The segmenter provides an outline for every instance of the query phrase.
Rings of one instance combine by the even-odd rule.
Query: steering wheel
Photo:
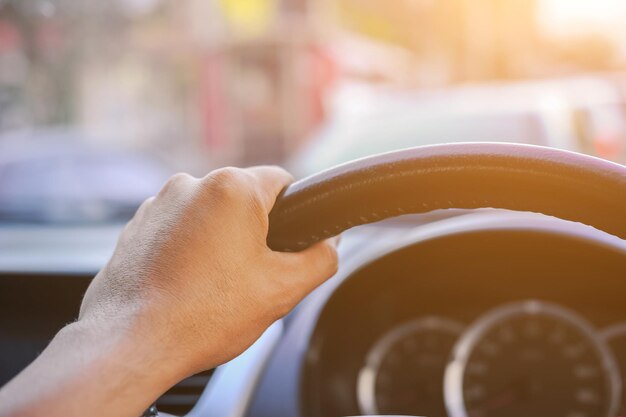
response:
[[[273,250],[298,251],[320,240],[340,233],[352,227],[403,214],[428,212],[436,209],[459,208],[470,209],[487,207],[536,212],[586,224],[626,240],[626,167],[593,157],[566,151],[530,145],[491,143],[473,143],[469,144],[448,144],[407,149],[362,159],[336,167],[293,183],[279,196],[271,213],[268,244]]]

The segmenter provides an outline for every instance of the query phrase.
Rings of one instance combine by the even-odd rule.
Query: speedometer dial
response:
[[[357,392],[359,404],[363,414],[391,414],[422,415],[432,417],[446,417],[443,399],[443,373],[452,348],[464,327],[457,322],[437,317],[429,317],[420,319],[398,326],[383,336],[373,347],[367,355],[366,362],[358,377]]]
[[[611,327],[605,330],[602,334],[614,354],[621,372],[622,378],[622,395],[621,400],[622,403],[618,415],[622,417],[626,417],[626,386],[625,382],[626,374],[626,324],[622,324]]]
[[[535,301],[528,301],[498,308],[477,321],[463,336],[454,349],[453,358],[445,372],[445,395],[447,408],[451,417],[526,417],[530,416],[563,417],[615,417],[619,400],[620,380],[613,357],[606,345],[595,333],[589,324],[573,312],[552,304]]]

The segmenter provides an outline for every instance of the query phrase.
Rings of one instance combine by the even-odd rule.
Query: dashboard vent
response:
[[[157,400],[157,407],[159,411],[179,416],[185,415],[191,410],[198,400],[208,382],[213,374],[213,370],[209,370],[195,375],[180,382],[170,389]]]

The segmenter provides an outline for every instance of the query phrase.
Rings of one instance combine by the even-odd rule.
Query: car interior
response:
[[[626,53],[626,5],[612,1],[544,0],[504,3],[497,1],[403,1],[393,6],[383,1],[213,1],[121,0],[105,6],[89,0],[79,7],[63,1],[0,1],[0,388],[33,361],[62,327],[76,320],[85,289],[111,256],[120,232],[144,199],[155,194],[170,174],[182,170],[199,175],[225,165],[281,164],[298,178],[280,193],[269,216],[268,248],[293,253],[340,234],[338,273],[308,295],[293,311],[271,325],[251,347],[231,361],[183,380],[162,394],[155,404],[161,415],[200,417],[315,417],[386,416],[463,417],[626,417]]]

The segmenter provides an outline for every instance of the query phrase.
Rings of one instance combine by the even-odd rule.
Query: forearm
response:
[[[91,283],[84,297],[78,321],[62,330],[38,359],[0,391],[0,417],[36,416],[57,417],[137,417],[168,388],[189,375],[227,362],[248,348],[272,322],[283,316],[311,291],[337,271],[337,255],[334,241],[322,242],[298,253],[278,253],[267,247],[268,215],[277,196],[293,178],[279,168],[257,167],[246,170],[230,169],[218,170],[201,179],[182,174],[172,177],[157,196],[144,202],[122,233],[111,260]]]
[[[0,391],[0,417],[35,416],[60,416],[67,417],[88,415],[92,417],[105,416],[137,417],[161,394],[172,385],[185,376],[172,359],[163,357],[159,346],[151,346],[154,342],[133,333],[132,329],[111,328],[80,321],[67,326],[61,330],[41,355],[23,372]]]

